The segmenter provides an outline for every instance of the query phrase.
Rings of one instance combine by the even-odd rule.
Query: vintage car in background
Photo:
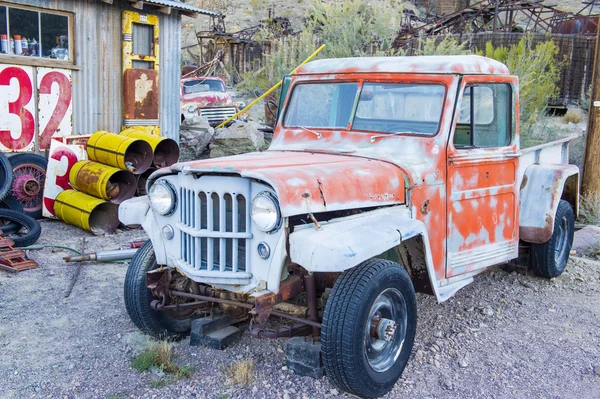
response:
[[[225,84],[221,78],[215,77],[189,77],[181,80],[181,120],[183,120],[198,115],[204,116],[212,126],[216,126],[234,115],[245,106],[243,103],[236,103],[232,101],[231,95],[227,92]]]

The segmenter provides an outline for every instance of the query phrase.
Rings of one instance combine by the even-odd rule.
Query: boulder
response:
[[[214,158],[240,154],[250,152],[257,151],[265,147],[265,142],[264,133],[258,129],[259,125],[254,122],[250,122],[234,121],[231,125],[217,130],[209,146],[210,150],[210,157]]]
[[[210,125],[205,117],[198,115],[193,117],[185,119],[181,124],[180,129],[180,149],[181,153],[180,157],[180,161],[187,161],[208,158],[208,146],[214,136],[215,130]]]
[[[600,245],[600,227],[592,225],[588,225],[580,230],[575,232],[573,241],[572,250],[575,250],[578,255],[587,255],[596,250]]]

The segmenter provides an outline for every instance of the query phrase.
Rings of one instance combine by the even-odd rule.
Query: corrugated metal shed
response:
[[[101,129],[116,132],[121,130],[123,119],[122,21],[122,11],[127,10],[137,11],[129,0],[114,0],[112,4],[96,0],[3,0],[18,5],[27,5],[70,12],[74,14],[75,63],[72,74],[73,134],[90,134]],[[158,15],[160,19],[160,72],[159,77],[160,97],[160,127],[163,135],[178,140],[180,119],[179,99],[180,95],[180,20],[181,14],[178,10],[212,15],[212,12],[201,10],[183,3],[169,0],[144,1],[144,12]],[[169,14],[160,12],[158,7],[173,7]]]

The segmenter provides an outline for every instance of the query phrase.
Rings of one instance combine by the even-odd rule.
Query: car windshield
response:
[[[441,117],[446,88],[438,84],[405,84],[364,82],[355,110],[354,109],[359,83],[309,83],[297,85],[293,90],[284,121],[284,126],[316,128],[346,128],[351,125],[351,129],[364,131],[432,135],[437,133]]]
[[[213,91],[224,92],[226,91],[223,82],[216,80],[212,80],[200,79],[198,80],[187,81],[183,83],[183,88],[184,94],[190,94],[202,92]]]

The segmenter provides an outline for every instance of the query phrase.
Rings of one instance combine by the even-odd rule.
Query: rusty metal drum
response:
[[[144,140],[149,143],[153,151],[153,166],[157,168],[167,167],[172,165],[178,161],[180,152],[179,147],[175,140],[151,134],[139,129],[132,128],[121,131],[120,135],[127,137]]]
[[[89,231],[97,235],[114,232],[120,224],[118,217],[118,206],[115,204],[102,199],[96,198],[84,193],[73,190],[65,190],[58,194],[55,200],[54,209],[56,216],[60,219],[68,223]]]
[[[153,159],[153,153],[150,144],[143,140],[127,137],[104,131],[98,131],[89,138],[87,145],[87,151],[88,155],[91,160],[125,170],[128,170],[135,174],[140,174],[144,172],[151,166]]]
[[[72,168],[70,172],[69,179],[72,187],[77,190],[93,196],[119,204],[125,200],[131,198],[135,194],[136,188],[136,178],[132,172],[88,160],[89,161],[78,161]]]

